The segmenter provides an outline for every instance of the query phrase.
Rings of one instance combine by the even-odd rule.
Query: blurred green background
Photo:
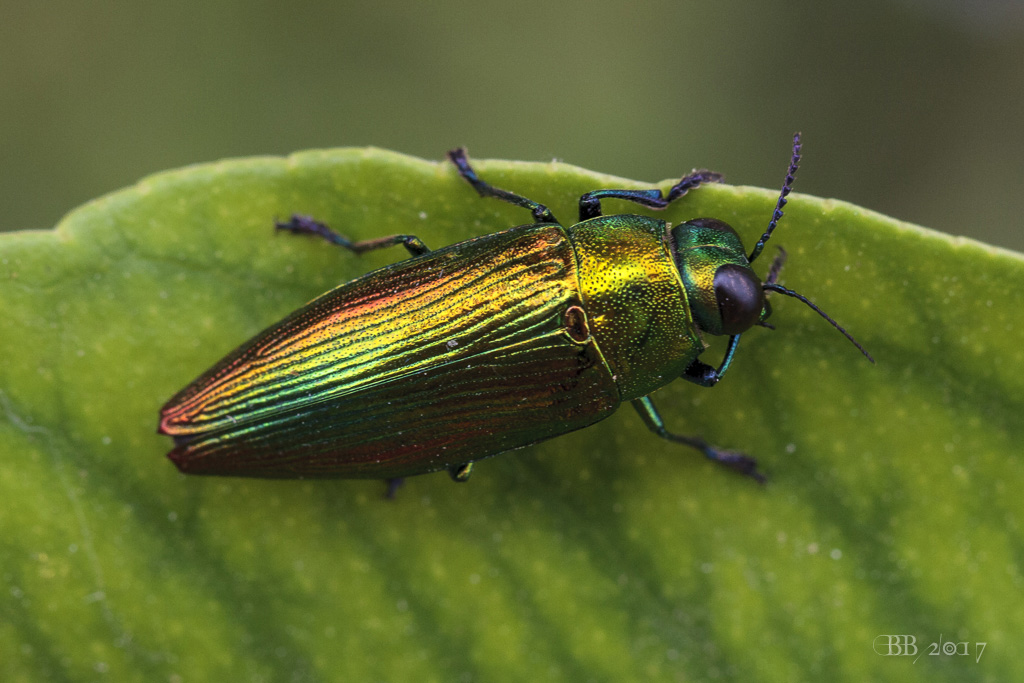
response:
[[[0,31],[0,229],[51,227],[70,208],[158,170],[224,157],[284,153],[303,148],[374,145],[438,160],[449,147],[465,143],[477,157],[541,160],[557,158],[599,171],[655,182],[700,165],[722,171],[732,183],[774,186],[780,183],[793,130],[806,134],[806,160],[797,190],[842,199],[923,225],[1024,251],[1020,219],[1024,205],[1024,3],[934,0],[847,3],[789,2],[489,2],[454,0],[443,3],[260,2],[225,0],[179,3],[61,2],[5,3]]]

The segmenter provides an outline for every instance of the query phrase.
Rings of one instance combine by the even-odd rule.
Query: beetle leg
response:
[[[396,478],[390,478],[385,480],[387,488],[385,495],[385,499],[392,500],[396,497],[397,490],[404,485],[405,479],[401,477]]]
[[[695,358],[683,373],[682,377],[701,386],[712,387],[718,383],[727,370],[731,363],[741,335],[732,335],[730,339],[722,365],[717,370]]]
[[[318,236],[332,243],[343,247],[357,254],[400,244],[406,248],[412,256],[418,256],[431,251],[418,237],[411,235],[393,235],[372,239],[357,241],[350,240],[326,225],[308,216],[294,214],[288,222],[275,222],[276,229],[287,230],[297,234],[309,234]]]
[[[721,375],[715,368],[695,359],[688,365],[683,374],[682,377],[700,386],[707,387],[714,387],[720,379]]]
[[[472,471],[473,466],[473,462],[466,463],[449,467],[448,471],[453,481],[460,483],[468,481]]]
[[[690,190],[695,188],[702,184],[713,182],[720,182],[724,179],[721,174],[706,170],[696,170],[685,176],[669,190],[668,195],[664,195],[660,189],[638,190],[611,189],[588,192],[580,197],[579,204],[579,222],[602,215],[600,203],[601,199],[620,199],[630,201],[652,209],[664,209],[672,202],[686,194]]]
[[[664,439],[689,446],[703,453],[707,458],[744,475],[752,478],[760,483],[764,483],[766,477],[756,470],[756,460],[742,453],[717,448],[698,437],[689,437],[672,433],[667,430],[661,417],[649,396],[636,399],[631,402],[650,430]]]
[[[539,223],[559,223],[551,211],[545,206],[527,198],[493,186],[481,180],[469,163],[465,148],[458,148],[448,152],[447,156],[456,167],[460,175],[483,197],[493,197],[523,208],[530,210],[535,221]]]

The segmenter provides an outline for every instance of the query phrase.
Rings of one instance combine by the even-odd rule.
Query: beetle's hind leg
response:
[[[458,148],[447,153],[448,158],[455,166],[461,176],[477,191],[480,196],[497,198],[517,206],[530,210],[535,221],[539,223],[558,223],[558,221],[550,210],[545,206],[527,198],[493,186],[480,179],[469,163],[466,148]]]
[[[689,446],[703,453],[707,458],[761,483],[765,483],[765,476],[757,470],[756,460],[742,453],[717,448],[698,437],[691,437],[675,434],[667,430],[661,417],[649,396],[631,401],[634,407],[643,419],[648,428],[662,438]]]
[[[463,483],[469,480],[473,467],[474,462],[468,462],[462,464],[450,466],[447,470],[452,480],[457,483]],[[398,478],[390,478],[385,480],[387,488],[385,498],[390,500],[394,499],[399,488],[403,487],[405,480],[402,476]]]
[[[579,202],[579,222],[602,215],[600,200],[605,199],[620,199],[630,201],[652,209],[663,209],[677,199],[685,195],[688,191],[706,183],[717,182],[722,182],[723,178],[721,174],[706,170],[696,170],[681,178],[669,191],[666,196],[660,189],[638,190],[612,189],[591,191],[581,196]]]
[[[372,239],[356,241],[350,240],[321,222],[316,220],[309,216],[295,214],[286,222],[275,222],[276,229],[285,230],[298,234],[306,234],[318,236],[332,243],[343,247],[357,254],[396,245],[403,245],[412,256],[417,256],[430,252],[429,248],[417,237],[413,235],[393,235]]]
[[[454,465],[448,468],[448,471],[452,480],[457,483],[463,483],[469,480],[473,467],[474,462],[469,462],[458,465]]]
[[[405,483],[405,477],[399,477],[397,478],[389,478],[384,480],[386,485],[385,499],[389,500],[394,500],[398,491]]]

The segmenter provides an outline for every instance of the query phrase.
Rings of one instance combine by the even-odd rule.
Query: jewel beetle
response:
[[[660,210],[703,183],[721,182],[721,175],[701,169],[685,176],[668,191],[603,189],[581,195],[578,222],[565,227],[546,206],[480,180],[462,148],[447,154],[460,175],[480,196],[499,199],[530,211],[535,222],[435,250],[409,234],[353,242],[311,218],[297,214],[277,228],[320,237],[357,253],[401,244],[412,256],[332,289],[239,347],[168,401],[161,411],[159,431],[174,438],[169,457],[184,473],[237,476],[381,478],[394,482],[408,476],[446,469],[456,481],[466,481],[475,461],[586,427],[605,418],[628,400],[657,436],[695,448],[710,459],[761,481],[754,459],[668,430],[650,395],[679,376],[703,387],[713,387],[728,370],[742,333],[756,325],[766,326],[771,310],[765,292],[784,293],[809,305],[870,357],[846,331],[804,297],[776,283],[781,255],[762,282],[751,268],[781,218],[800,158],[800,134],[795,134],[788,173],[767,228],[748,256],[736,232],[722,220],[700,217],[674,226],[655,218],[632,214],[602,215],[601,200],[618,199]],[[724,357],[717,368],[700,360],[709,336],[728,336]]]

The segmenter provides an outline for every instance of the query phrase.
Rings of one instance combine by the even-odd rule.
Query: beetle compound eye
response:
[[[737,335],[747,330],[759,321],[765,303],[762,285],[750,269],[734,264],[726,264],[717,268],[714,279],[714,289],[722,324],[722,334]]]

